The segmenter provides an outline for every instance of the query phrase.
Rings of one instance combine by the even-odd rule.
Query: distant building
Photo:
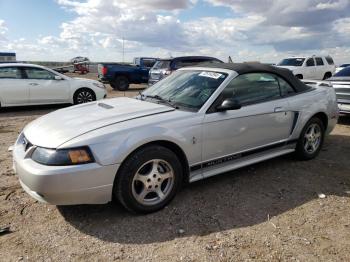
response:
[[[16,60],[16,53],[12,52],[0,52],[0,63],[7,62],[15,62]]]

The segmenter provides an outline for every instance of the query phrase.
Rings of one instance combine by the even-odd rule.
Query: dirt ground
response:
[[[65,106],[47,106],[43,107],[26,107],[2,110],[0,114],[0,227],[10,226],[10,234],[0,234],[0,261],[69,261],[74,260],[109,261],[305,261],[350,261],[350,118],[341,117],[336,128],[326,140],[322,151],[316,160],[305,162],[299,162],[289,155],[268,161],[192,184],[183,189],[169,206],[159,212],[148,215],[138,216],[130,214],[117,204],[71,206],[59,207],[38,203],[22,190],[12,170],[11,155],[7,150],[24,126],[35,118]],[[143,88],[134,85],[131,91],[123,92],[112,91],[109,87],[109,97],[126,95],[130,97]],[[326,198],[320,198],[319,194],[324,194]]]

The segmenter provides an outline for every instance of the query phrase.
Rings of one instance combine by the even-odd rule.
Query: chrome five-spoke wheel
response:
[[[174,172],[170,164],[166,161],[158,159],[154,159],[149,161],[142,165],[135,175],[133,180],[132,187],[132,191],[133,195],[137,201],[141,204],[146,205],[155,205],[159,203],[167,197],[170,193],[174,185]]]
[[[296,154],[300,160],[309,160],[315,158],[321,149],[323,142],[324,137],[325,129],[324,125],[322,121],[319,117],[312,117],[307,123],[304,127],[298,140],[296,150]]]
[[[322,137],[321,129],[319,125],[315,123],[314,123],[309,126],[308,127],[306,133],[305,131],[304,140],[304,147],[305,151],[311,154],[317,151],[321,143],[321,135]]]
[[[162,208],[170,202],[182,184],[183,168],[177,155],[171,149],[158,145],[151,145],[138,149],[125,160],[118,171],[113,190],[114,194],[123,206],[131,211],[139,213],[147,213],[156,211]]]

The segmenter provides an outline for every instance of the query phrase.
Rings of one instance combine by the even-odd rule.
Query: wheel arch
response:
[[[317,113],[313,115],[312,115],[308,121],[313,118],[315,117],[319,118],[322,122],[324,126],[324,129],[327,130],[328,124],[328,117],[326,113],[322,112],[319,112]]]
[[[124,158],[121,162],[121,167],[125,161],[133,154],[137,151],[145,147],[151,146],[154,145],[162,146],[172,151],[179,159],[182,165],[183,173],[183,181],[186,185],[189,181],[189,172],[190,174],[189,167],[189,163],[185,153],[183,149],[177,144],[171,141],[167,140],[154,140],[156,141],[151,141],[141,145],[137,147],[128,154]],[[120,167],[117,172],[116,177],[117,177],[120,170]]]

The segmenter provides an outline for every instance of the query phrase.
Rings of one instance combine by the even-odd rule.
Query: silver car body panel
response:
[[[40,165],[27,156],[21,141],[17,141],[14,147],[14,166],[26,191],[39,200],[55,204],[105,203],[111,200],[113,183],[119,167],[128,156],[139,147],[149,143],[162,141],[176,145],[183,151],[188,163],[182,163],[190,169],[189,180],[191,182],[232,170],[294,151],[296,141],[307,121],[317,113],[324,113],[328,119],[328,134],[337,123],[338,112],[334,89],[330,86],[315,85],[314,89],[285,98],[243,107],[239,110],[208,114],[207,110],[230,81],[238,75],[235,71],[218,68],[210,68],[192,67],[179,70],[200,70],[222,72],[229,74],[227,78],[202,107],[198,112],[175,110],[168,106],[127,98],[116,98],[103,101],[103,105],[96,102],[71,107],[53,112],[34,121],[25,128],[23,133],[27,140],[35,146],[62,149],[83,146],[89,146],[96,161],[96,163],[76,166],[56,167]]]

